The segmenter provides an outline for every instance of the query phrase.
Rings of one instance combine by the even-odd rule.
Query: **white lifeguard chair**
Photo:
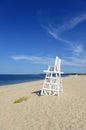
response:
[[[46,74],[44,82],[43,87],[41,91],[41,95],[54,95],[52,96],[57,95],[59,96],[59,92],[63,92],[63,88],[62,83],[61,74],[64,72],[61,72],[61,59],[58,57],[56,57],[55,64],[54,66],[50,66],[49,65],[48,70],[44,70],[44,71]]]

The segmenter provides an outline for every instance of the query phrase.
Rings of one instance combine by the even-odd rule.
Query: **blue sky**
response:
[[[0,74],[35,74],[42,73],[44,69],[47,69],[48,65],[54,64],[55,57],[58,56],[62,59],[62,64],[61,68],[64,73],[70,73],[74,72],[77,73],[82,73],[86,72],[86,1],[84,0],[0,0]]]

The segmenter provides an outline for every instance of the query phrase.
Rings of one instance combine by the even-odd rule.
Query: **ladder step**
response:
[[[59,83],[50,83],[46,82],[43,84],[46,84],[51,85],[49,84],[53,85],[57,85]]]
[[[54,73],[59,74],[63,74],[63,72],[56,71],[52,71],[44,70],[45,73],[51,73],[56,74]]]
[[[43,90],[52,91],[59,91],[59,89],[52,89],[48,88],[50,89],[47,88],[43,88]]]
[[[60,77],[47,77],[45,78],[54,79],[60,79]]]

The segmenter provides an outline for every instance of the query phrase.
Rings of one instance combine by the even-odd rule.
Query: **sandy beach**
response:
[[[70,76],[62,78],[63,87],[64,91],[63,93],[60,93],[60,96],[38,96],[38,93],[36,93],[42,89],[43,81],[44,80],[39,81],[10,85],[4,86],[0,86],[0,130],[86,130],[86,76]],[[27,99],[29,100],[18,103],[14,103],[15,100],[24,96],[29,98]]]

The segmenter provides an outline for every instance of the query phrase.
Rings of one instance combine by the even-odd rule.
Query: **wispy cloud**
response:
[[[57,24],[55,28],[55,25],[54,27],[51,25],[50,25],[47,27],[45,27],[46,30],[54,39],[67,44],[68,47],[69,45],[69,51],[70,49],[73,53],[73,54],[77,56],[81,54],[82,53],[84,53],[83,45],[79,43],[75,43],[73,40],[73,42],[66,39],[63,39],[61,36],[62,33],[69,30],[74,28],[80,23],[86,20],[86,14],[82,14],[82,15],[75,17],[72,18],[68,21],[64,23],[58,27],[57,28]]]
[[[44,57],[32,56],[25,56],[19,55],[21,56],[10,56],[11,59],[16,60],[27,60],[35,64],[49,65],[54,65],[55,59],[55,58],[48,57]],[[74,57],[68,57],[64,59],[62,59],[62,65],[74,66],[79,67],[86,67],[86,55],[80,58]]]
[[[19,55],[15,56],[9,56],[14,60],[28,60],[33,61],[40,60],[40,57],[32,56]]]
[[[69,49],[74,53],[72,54],[78,56],[81,55],[85,55],[84,49],[82,44],[71,44],[71,48]]]
[[[49,29],[47,29],[49,34],[53,36],[53,38],[57,39],[55,40],[59,40],[59,41],[67,44],[68,47],[69,45],[69,51],[70,49],[73,53],[73,55],[77,55],[77,56],[84,52],[83,45],[78,43],[78,44],[75,43],[68,40],[66,40],[60,37],[55,33],[53,32]]]
[[[55,30],[54,32],[54,29],[46,27],[47,32],[56,40],[58,40],[65,43],[70,44],[72,44],[72,42],[68,40],[66,40],[60,37],[56,32]]]
[[[55,39],[57,37],[62,33],[70,29],[72,29],[76,27],[77,25],[86,20],[86,14],[82,14],[82,15],[75,17],[72,18],[68,21],[63,23],[63,24],[58,27],[57,28],[57,24],[56,27],[51,25],[48,26],[50,27],[45,27],[46,29],[49,33],[50,34],[53,36],[55,36]]]
[[[63,65],[74,66],[79,67],[83,67],[81,68],[85,67],[86,69],[86,56],[82,56],[84,57],[79,58],[81,57],[77,58],[79,57],[67,57],[67,58],[62,60]]]
[[[27,60],[33,63],[37,64],[41,64],[46,65],[53,64],[55,59],[54,58],[44,57],[31,56],[19,55],[17,56],[10,56],[11,59],[16,60]]]
[[[68,30],[69,29],[73,28],[79,24],[80,23],[86,20],[86,14],[82,14],[82,15],[72,18],[67,25]]]

